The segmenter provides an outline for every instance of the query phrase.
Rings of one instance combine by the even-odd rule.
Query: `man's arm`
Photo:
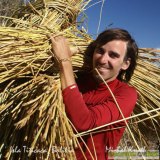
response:
[[[67,41],[64,37],[60,36],[54,37],[53,35],[51,38],[53,50],[54,50],[54,53],[59,63],[60,74],[62,90],[69,86],[76,83],[75,82],[72,66],[71,59],[71,57],[72,53],[71,52],[68,45]]]
[[[122,119],[122,117],[113,99],[111,98],[110,98],[104,102],[94,106],[88,107],[86,105],[81,95],[77,86],[73,85],[72,85],[63,90],[63,98],[66,109],[67,114],[69,118],[78,131],[83,131],[91,129],[100,126]],[[137,94],[134,88],[130,87],[123,88],[119,89],[115,94],[115,97],[119,105],[124,116],[125,117],[129,117],[134,108],[137,98]]]

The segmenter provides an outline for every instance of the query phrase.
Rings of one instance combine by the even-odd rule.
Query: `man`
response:
[[[96,68],[101,76],[109,86],[115,97],[119,105],[124,117],[129,117],[134,108],[137,98],[137,94],[135,89],[127,84],[133,74],[136,65],[136,61],[138,52],[138,48],[134,40],[126,30],[120,29],[108,29],[101,33],[94,42],[90,44],[87,50],[87,55],[92,58],[92,62],[93,72],[84,75],[79,77],[76,84],[74,76],[70,57],[72,54],[70,50],[64,37],[61,36],[57,37],[51,37],[53,49],[56,56],[59,61],[63,98],[66,109],[67,115],[75,127],[79,132],[84,131],[116,121],[122,119],[122,115],[117,107],[114,100],[106,86],[103,82],[99,75],[95,70]],[[83,143],[80,139],[81,150],[80,148],[76,149],[76,155],[78,160],[84,160],[86,156],[87,160],[95,159],[100,160],[108,160],[108,153],[105,148],[115,149],[116,148],[123,133],[126,125],[124,121],[111,125],[110,125],[101,131],[87,136],[82,137],[84,141]],[[84,144],[85,141],[87,148]],[[81,148],[83,152],[82,154]]]

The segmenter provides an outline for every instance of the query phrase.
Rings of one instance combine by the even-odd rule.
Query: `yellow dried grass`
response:
[[[90,36],[78,30],[75,21],[75,19],[78,14],[90,2],[76,1],[72,0],[64,1],[57,0],[53,1],[45,0],[47,1],[38,1],[33,5],[31,4],[23,8],[19,18],[11,18],[7,21],[10,27],[0,27],[0,82],[2,90],[1,94],[0,119],[0,130],[5,131],[0,134],[0,149],[2,152],[2,156],[7,158],[20,159],[28,156],[35,159],[58,159],[56,158],[73,160],[75,159],[74,146],[78,146],[76,137],[80,137],[87,134],[92,134],[92,132],[99,132],[103,126],[86,132],[80,133],[77,132],[73,133],[72,124],[67,118],[62,101],[61,89],[57,64],[53,56],[48,35],[53,34],[60,34],[65,35],[70,42],[72,51],[76,54],[72,58],[73,67],[75,72],[88,69],[87,65],[84,66],[84,52],[87,46],[92,40]],[[147,142],[142,138],[143,130],[137,127],[139,123],[147,127],[147,123],[151,124],[150,129],[157,130],[160,128],[159,123],[160,116],[159,99],[160,95],[159,90],[160,72],[159,68],[147,62],[150,61],[142,56],[141,56],[138,62],[138,66],[132,79],[130,84],[136,87],[139,93],[139,99],[136,107],[134,111],[134,115],[130,117],[131,127],[133,133],[137,138],[142,140],[144,145]],[[23,146],[27,146],[28,148],[46,150],[45,154],[34,154],[31,150],[27,153],[15,154],[11,153],[10,147],[16,148],[16,146],[23,150]],[[69,152],[52,152],[55,147],[60,147],[60,146],[68,149]],[[157,140],[159,137],[159,132],[157,132]],[[130,133],[128,133],[128,137],[130,137]]]

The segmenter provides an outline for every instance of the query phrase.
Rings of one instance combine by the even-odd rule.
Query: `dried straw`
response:
[[[0,110],[0,131],[0,143],[1,157],[8,159],[24,159],[28,157],[31,159],[64,159],[75,160],[74,147],[78,146],[77,137],[81,137],[86,134],[91,134],[94,132],[99,132],[100,128],[81,133],[76,132],[75,128],[68,119],[65,113],[65,109],[62,100],[59,72],[56,60],[51,50],[49,35],[54,34],[62,34],[69,40],[71,49],[74,53],[72,60],[73,67],[75,72],[87,70],[88,68],[87,64],[84,64],[84,51],[92,39],[87,33],[77,30],[76,18],[81,11],[82,13],[84,8],[90,1],[74,0],[49,0],[43,1],[37,0],[34,4],[30,4],[17,11],[14,17],[10,18],[5,18],[8,26],[0,27],[0,81],[1,95],[0,99],[1,103]],[[143,55],[139,57],[138,65],[130,84],[136,87],[139,94],[139,98],[132,117],[131,116],[129,125],[136,139],[141,140],[146,144],[145,137],[143,135],[146,128],[148,129],[148,124],[150,124],[150,131],[156,130],[158,140],[160,127],[159,122],[160,118],[159,113],[159,99],[160,95],[159,90],[160,72],[158,67],[150,63],[150,59]],[[15,154],[13,151],[16,147],[24,152]],[[148,56],[148,51],[143,49]],[[137,128],[140,124],[141,128]],[[36,155],[33,151],[37,151]],[[127,134],[130,138],[130,133]]]

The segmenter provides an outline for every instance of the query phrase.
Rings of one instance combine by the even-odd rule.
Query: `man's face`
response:
[[[127,42],[126,42],[119,40],[113,40],[100,47],[97,47],[94,52],[93,57],[93,69],[97,68],[97,69],[105,81],[108,82],[114,80],[118,75],[121,69],[124,70],[125,70],[129,67],[130,63],[130,60],[124,60],[126,54],[127,46]],[[99,79],[99,77],[96,72],[94,72],[94,76]]]

